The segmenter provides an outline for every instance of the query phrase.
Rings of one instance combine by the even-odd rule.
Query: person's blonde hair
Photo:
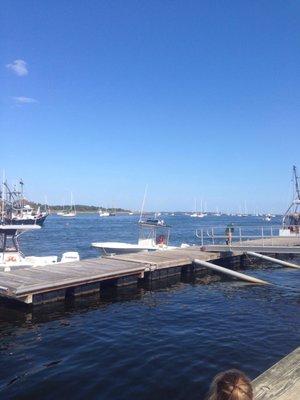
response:
[[[245,374],[238,370],[233,369],[220,373],[216,375],[212,382],[207,400],[253,400],[253,393],[251,383]]]

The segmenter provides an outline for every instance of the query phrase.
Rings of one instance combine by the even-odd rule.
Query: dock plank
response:
[[[300,396],[300,346],[292,352],[255,379],[252,383],[253,387],[255,400],[269,400],[273,399],[280,400],[297,400]]]
[[[127,261],[144,264],[146,268],[153,267],[157,269],[162,269],[182,266],[187,265],[191,265],[193,261],[196,257],[205,260],[212,260],[217,258],[220,256],[216,253],[210,253],[201,251],[200,247],[192,246],[188,248],[169,250],[163,251],[159,250],[147,253],[137,253],[109,256],[109,259],[114,259],[122,261]]]
[[[132,263],[127,261],[122,263],[118,260],[108,259],[97,259],[93,260],[88,259],[83,261],[61,264],[55,264],[21,269],[8,272],[0,272],[0,285],[8,288],[13,295],[24,295],[30,293],[43,292],[49,290],[54,290],[58,288],[66,287],[77,284],[80,285],[97,281],[128,275],[143,273],[145,268],[143,264]]]

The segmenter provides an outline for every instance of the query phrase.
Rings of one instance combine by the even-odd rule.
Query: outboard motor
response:
[[[80,261],[80,257],[78,252],[64,252],[62,256],[61,263],[65,263],[69,262]]]

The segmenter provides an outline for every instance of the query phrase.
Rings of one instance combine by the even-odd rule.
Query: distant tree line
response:
[[[113,213],[114,212],[130,212],[130,210],[121,208],[109,208],[101,207],[86,205],[79,204],[75,204],[76,210],[79,212],[98,212],[98,210],[105,211]],[[67,209],[71,208],[71,205],[47,205],[39,203],[31,202],[27,202],[27,204],[29,204],[34,208],[38,208],[39,206],[42,210],[46,207],[50,209],[52,211],[58,211],[64,209],[62,208]]]

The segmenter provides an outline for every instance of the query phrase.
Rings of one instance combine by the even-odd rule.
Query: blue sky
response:
[[[1,145],[0,169],[4,168],[10,181],[23,176],[28,197],[41,201],[46,193],[50,203],[61,203],[72,189],[77,203],[112,205],[135,208],[140,206],[145,185],[149,185],[147,209],[187,210],[193,208],[194,198],[203,199],[209,208],[235,209],[246,200],[249,209],[283,211],[289,198],[292,163],[299,164],[300,92],[299,62],[300,58],[300,3],[296,1],[246,1],[132,1],[2,1],[0,31],[1,37],[0,57]]]

